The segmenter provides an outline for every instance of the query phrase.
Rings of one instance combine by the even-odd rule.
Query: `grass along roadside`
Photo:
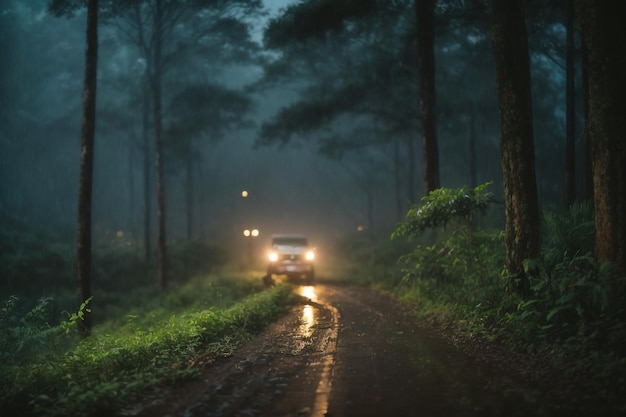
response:
[[[160,386],[197,375],[199,365],[220,356],[230,354],[234,349],[283,313],[293,296],[291,285],[282,285],[248,296],[230,307],[199,309],[195,306],[179,310],[176,314],[165,317],[159,313],[151,325],[130,330],[127,326],[121,326],[118,333],[110,326],[95,327],[93,336],[79,343],[63,355],[53,355],[44,360],[10,367],[2,370],[2,379],[7,385],[1,389],[0,415],[85,416],[108,415],[143,392],[158,390]],[[58,329],[51,329],[47,331],[58,333]]]

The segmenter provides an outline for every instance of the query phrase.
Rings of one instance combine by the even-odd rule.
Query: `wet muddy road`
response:
[[[356,416],[588,416],[591,410],[555,398],[542,389],[511,374],[466,355],[448,340],[434,332],[415,326],[415,319],[405,312],[391,299],[366,289],[347,286],[320,285],[293,288],[306,299],[303,303],[235,353],[232,357],[220,360],[206,367],[201,378],[172,389],[161,396],[123,414],[145,417],[170,416],[273,416],[326,416],[331,417]]]

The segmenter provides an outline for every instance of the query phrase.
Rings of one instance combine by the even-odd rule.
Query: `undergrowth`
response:
[[[2,344],[0,374],[3,385],[0,391],[0,415],[77,416],[108,415],[147,390],[156,391],[165,384],[197,375],[199,365],[220,356],[228,355],[239,345],[283,313],[292,296],[292,288],[287,285],[276,286],[269,290],[249,294],[239,302],[234,300],[242,293],[226,294],[230,288],[222,282],[222,296],[231,300],[230,306],[199,308],[207,299],[189,302],[186,288],[177,293],[186,305],[169,312],[145,310],[128,316],[128,322],[122,326],[106,324],[95,327],[92,336],[80,341],[73,332],[67,333],[67,325],[49,326],[42,322],[43,312],[48,302],[44,300],[24,317],[17,317],[11,312],[18,300],[13,297],[8,299],[0,312],[0,328]],[[197,291],[212,286],[199,279],[194,286]],[[172,301],[164,300],[164,306]]]
[[[399,225],[394,234],[395,239],[412,239],[412,249],[398,257],[403,271],[391,279],[382,278],[381,282],[412,306],[417,314],[432,323],[467,337],[477,337],[502,344],[515,352],[545,357],[564,372],[600,381],[608,399],[614,400],[623,395],[626,375],[626,310],[623,300],[626,290],[626,277],[609,264],[597,265],[592,254],[594,234],[592,210],[588,204],[575,204],[567,212],[545,211],[543,217],[543,243],[540,259],[526,260],[526,269],[531,283],[530,294],[525,298],[506,290],[505,247],[502,231],[476,230],[471,219],[476,210],[482,210],[481,201],[488,201],[481,190],[462,189],[435,193],[411,210],[405,223]],[[438,226],[440,239],[427,244],[420,234],[432,226]]]

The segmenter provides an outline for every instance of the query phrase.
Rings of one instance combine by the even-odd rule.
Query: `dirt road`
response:
[[[469,356],[436,332],[417,327],[414,319],[390,298],[362,288],[346,286],[315,285],[293,288],[308,300],[240,349],[231,357],[207,366],[199,380],[184,384],[165,393],[159,398],[123,414],[143,417],[172,416],[270,416],[274,417],[291,416],[335,417],[358,416],[588,416],[590,410],[553,396],[550,392],[529,382],[524,382],[519,376]]]

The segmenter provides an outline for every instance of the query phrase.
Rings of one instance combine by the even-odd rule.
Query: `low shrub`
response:
[[[540,259],[525,261],[525,267],[531,286],[529,295],[523,298],[505,288],[505,245],[501,232],[475,231],[469,222],[451,223],[452,214],[472,204],[448,203],[466,198],[466,193],[455,191],[439,191],[422,202],[431,208],[422,209],[419,205],[410,211],[406,223],[399,226],[394,235],[407,235],[415,237],[431,226],[455,225],[455,229],[438,242],[428,245],[416,244],[412,250],[399,259],[405,266],[400,284],[395,287],[399,296],[413,305],[420,316],[466,335],[479,336],[502,343],[515,351],[539,355],[552,360],[556,366],[562,365],[565,372],[576,372],[596,381],[604,381],[604,390],[615,399],[624,393],[623,377],[626,373],[626,310],[622,298],[626,291],[626,277],[609,264],[597,265],[592,255],[594,236],[592,209],[588,204],[575,204],[565,213],[546,211],[543,217],[544,237]],[[440,209],[432,206],[449,205]]]

